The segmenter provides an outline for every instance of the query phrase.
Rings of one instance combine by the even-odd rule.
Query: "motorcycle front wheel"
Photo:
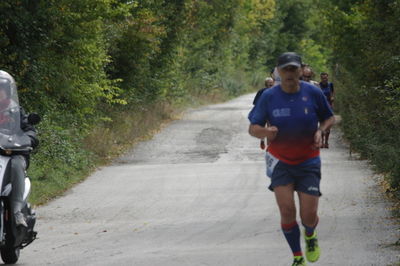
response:
[[[0,249],[1,257],[2,259],[5,264],[15,264],[18,260],[20,253],[20,248],[18,247],[11,248],[7,247]]]

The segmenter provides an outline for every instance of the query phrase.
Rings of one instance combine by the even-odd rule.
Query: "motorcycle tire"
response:
[[[1,256],[2,259],[5,264],[14,264],[18,261],[20,253],[20,248],[18,247],[11,248],[7,247],[8,248],[3,248],[0,250]]]

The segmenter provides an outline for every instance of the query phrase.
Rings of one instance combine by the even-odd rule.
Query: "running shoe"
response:
[[[315,262],[319,259],[320,255],[320,248],[318,244],[317,234],[315,230],[314,233],[312,236],[308,237],[305,235],[306,248],[306,252],[305,252],[307,260],[310,262]]]
[[[294,260],[292,266],[305,266],[307,265],[305,260],[303,256],[294,256]]]

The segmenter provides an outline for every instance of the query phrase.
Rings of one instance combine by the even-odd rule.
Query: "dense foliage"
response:
[[[343,127],[345,134],[351,142],[353,147],[359,151],[366,158],[371,159],[378,169],[388,174],[393,189],[400,189],[400,137],[398,133],[400,126],[400,38],[398,32],[398,25],[400,25],[400,1],[396,0],[379,1],[375,0],[365,0],[361,1],[319,1],[325,8],[321,15],[323,42],[325,46],[332,50],[331,63],[336,72],[336,78],[341,87],[338,92],[341,114],[343,118]]]
[[[163,119],[170,105],[192,102],[194,98],[215,95],[235,96],[261,84],[274,65],[277,55],[285,51],[296,51],[303,55],[304,61],[312,66],[316,72],[329,71],[335,79],[338,99],[336,106],[343,118],[343,129],[353,146],[391,176],[391,184],[396,188],[400,183],[399,147],[400,137],[397,133],[400,123],[400,42],[397,30],[400,20],[400,1],[392,0],[383,1],[371,0],[354,1],[312,0],[133,0],[1,0],[0,5],[0,68],[11,73],[18,82],[20,99],[26,110],[40,113],[44,120],[38,127],[42,143],[38,153],[34,155],[31,170],[36,189],[53,184],[61,190],[71,182],[75,182],[85,175],[96,158],[109,156],[111,145],[144,134],[153,114]]]
[[[150,119],[148,114],[157,109],[155,116],[163,117],[161,108],[179,103],[190,103],[193,98],[216,94],[231,97],[244,92],[253,86],[260,86],[274,64],[277,54],[287,50],[302,50],[302,41],[307,35],[308,1],[293,0],[287,1],[261,0],[96,0],[1,0],[0,5],[0,68],[12,74],[18,82],[20,101],[26,110],[40,113],[44,121],[38,126],[42,146],[34,157],[31,169],[35,190],[44,193],[53,186],[60,191],[86,174],[96,158],[109,156],[109,146],[122,141],[112,130],[123,130],[127,136],[140,136]]]

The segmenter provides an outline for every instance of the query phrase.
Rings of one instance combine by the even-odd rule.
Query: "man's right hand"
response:
[[[268,142],[274,140],[278,132],[278,128],[275,126],[271,126],[263,127],[259,125],[255,124],[251,124],[249,127],[249,134],[257,138],[262,139],[267,138]]]
[[[267,134],[266,138],[267,137],[268,142],[273,141],[275,139],[278,132],[278,128],[275,126],[268,126],[270,127],[266,127]]]

